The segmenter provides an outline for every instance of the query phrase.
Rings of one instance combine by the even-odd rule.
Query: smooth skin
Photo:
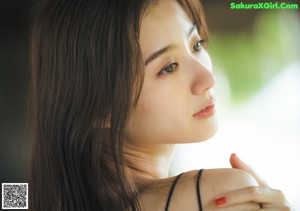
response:
[[[168,178],[169,167],[176,144],[204,141],[212,137],[215,133],[218,127],[216,114],[206,118],[197,118],[194,114],[202,110],[215,100],[213,89],[215,84],[210,57],[206,50],[202,45],[204,41],[197,29],[181,7],[175,0],[161,0],[156,4],[149,7],[142,20],[140,34],[140,44],[145,66],[145,75],[144,82],[136,109],[131,115],[126,133],[126,140],[124,148],[124,155],[133,177],[144,188],[140,200],[143,211],[164,210],[171,185],[175,178]],[[216,169],[204,170],[201,179],[200,187],[202,204],[205,211],[212,210],[228,211],[235,210],[260,210],[260,203],[265,204],[263,210],[270,206],[274,210],[285,210],[287,206],[285,201],[279,201],[273,196],[284,197],[283,194],[264,185],[254,172],[240,160],[236,156],[232,156],[231,161],[233,169]],[[196,190],[196,176],[199,171],[190,171],[182,175],[176,187],[171,201],[169,210],[175,211],[184,210],[199,211]],[[215,201],[219,196],[226,198],[226,203],[221,206],[216,206]]]

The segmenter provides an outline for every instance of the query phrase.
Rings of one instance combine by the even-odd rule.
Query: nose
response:
[[[198,95],[203,93],[204,92],[208,91],[214,87],[215,83],[215,78],[211,70],[211,64],[209,65],[205,65],[205,66],[198,61],[194,61],[193,67],[192,82],[191,90],[194,95]]]

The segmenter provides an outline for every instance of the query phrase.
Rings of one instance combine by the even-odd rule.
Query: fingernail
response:
[[[220,197],[215,200],[215,205],[220,206],[225,204],[226,202],[226,197],[222,196],[224,197]]]

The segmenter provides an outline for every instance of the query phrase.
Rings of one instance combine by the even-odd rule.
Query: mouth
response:
[[[209,104],[204,107],[205,108],[201,110],[193,115],[194,117],[199,118],[208,118],[214,115],[215,113],[215,105],[213,101],[212,100]]]

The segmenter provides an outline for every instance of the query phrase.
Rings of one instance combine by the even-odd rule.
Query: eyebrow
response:
[[[168,45],[158,50],[153,53],[147,58],[145,62],[145,66],[146,66],[154,60],[160,56],[168,51],[172,50],[172,49],[176,48],[176,45],[172,44],[170,45]],[[196,26],[197,25],[193,24],[189,31],[188,36],[187,34],[188,38],[196,28]]]

